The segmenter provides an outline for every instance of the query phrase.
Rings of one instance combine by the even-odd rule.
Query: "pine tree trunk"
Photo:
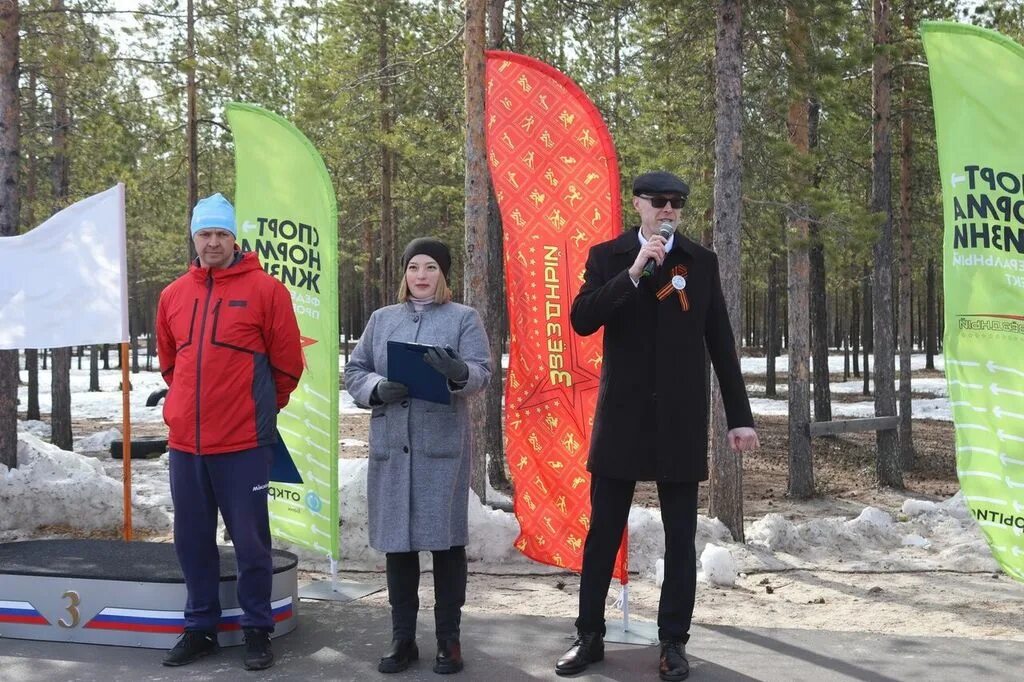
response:
[[[933,257],[927,260],[926,283],[926,315],[925,334],[926,368],[935,370],[934,358],[937,353],[937,323],[936,306],[937,295],[935,283],[935,266]]]
[[[774,399],[777,395],[776,357],[780,354],[779,295],[779,288],[778,284],[782,277],[780,259],[778,255],[773,253],[770,258],[768,289],[766,305],[766,340],[766,397]]]
[[[718,4],[715,60],[716,138],[715,143],[714,220],[714,248],[718,257],[723,292],[738,352],[742,338],[741,301],[741,256],[740,249],[742,209],[742,8],[740,0],[721,0]],[[728,427],[718,379],[715,375],[712,382],[709,505],[709,513],[723,522],[737,542],[744,543],[742,478],[742,453],[730,451],[727,438]]]
[[[185,221],[185,245],[189,264],[197,257],[190,228],[192,212],[198,200],[198,128],[195,33],[195,15],[194,0],[187,0],[186,29],[186,144],[187,177],[186,181],[187,199]]]
[[[789,417],[789,473],[788,496],[806,499],[814,494],[814,477],[809,432],[810,413],[809,320],[809,286],[810,270],[808,249],[809,229],[805,206],[797,199],[791,209],[788,234],[788,331],[787,344],[789,352],[788,389]],[[805,21],[794,4],[789,4],[786,13],[787,51],[791,65],[790,102],[787,122],[789,141],[798,157],[808,155],[808,99],[800,84],[806,74],[808,35]],[[791,186],[795,197],[807,183],[799,163],[794,163],[790,171]]]
[[[857,377],[861,376],[860,367],[860,335],[859,331],[860,319],[860,301],[856,287],[853,287],[851,291],[852,303],[852,308],[849,320],[849,334],[851,341],[851,350],[853,370],[853,376]]]
[[[898,454],[901,472],[914,467],[914,449],[912,431],[912,371],[911,364],[913,319],[911,260],[912,256],[911,231],[912,181],[912,133],[910,115],[911,106],[907,92],[907,78],[905,74],[902,81],[903,111],[900,122],[900,219],[899,240],[900,246],[899,269],[899,354],[900,358],[899,381],[899,407]],[[909,2],[904,10],[903,25],[908,34],[913,34],[913,12]]]
[[[485,323],[493,363],[490,383],[483,397],[485,418],[481,432],[477,436],[476,447],[484,449],[489,485],[496,490],[509,490],[510,483],[505,470],[506,460],[504,449],[502,410],[504,371],[501,365],[503,340],[506,334],[507,320],[504,279],[503,236],[500,211],[492,187],[488,182],[487,225],[487,242],[489,266],[487,273],[487,288],[488,304],[491,314]],[[503,15],[505,0],[487,0],[487,46],[491,49],[501,49],[504,42]]]
[[[19,83],[19,30],[20,18],[18,2],[2,2],[0,6],[0,238],[17,235],[18,231],[20,206],[19,187],[20,118]],[[19,377],[19,358],[17,350],[0,350],[0,464],[13,468],[17,466],[17,392]]]
[[[826,292],[826,277],[824,247],[818,216],[813,215],[808,228],[810,239],[809,262],[810,272],[810,318],[812,351],[814,420],[820,422],[831,421],[830,376],[828,362],[828,341],[829,333]],[[812,151],[818,147],[818,127],[820,116],[820,104],[815,98],[809,103],[808,136],[809,147]],[[814,171],[813,186],[819,188],[821,180],[820,169],[816,167]]]
[[[55,213],[67,206],[69,193],[69,159],[67,155],[67,137],[70,125],[70,119],[68,110],[66,74],[57,68],[52,75],[51,96],[53,115],[52,142],[53,157],[52,162],[52,181]],[[51,442],[62,449],[71,450],[72,446],[70,375],[72,348],[54,348],[51,376],[51,421],[52,433]],[[56,56],[64,53],[63,36],[58,32],[54,40]],[[51,8],[56,14],[65,12],[63,0],[53,0]]]
[[[395,153],[391,146],[390,137],[392,133],[393,116],[391,100],[391,71],[389,57],[391,38],[387,9],[388,3],[382,3],[377,6],[378,20],[378,54],[380,125],[381,143],[379,147],[381,165],[380,206],[380,305],[384,306],[392,302],[398,287],[399,274],[396,253],[396,234],[394,205],[392,188],[395,172]]]
[[[875,361],[875,416],[894,416],[896,412],[895,377],[895,349],[892,319],[893,303],[893,236],[892,213],[890,112],[891,108],[891,65],[886,49],[889,44],[889,0],[873,0],[873,16],[875,55],[872,71],[873,91],[873,141],[871,210],[884,216],[874,248],[873,299],[873,346]],[[876,431],[877,460],[876,474],[880,484],[898,488],[903,486],[896,431],[889,429]]]
[[[91,345],[89,355],[90,359],[89,374],[89,392],[100,392],[99,375],[99,347],[96,345]]]
[[[487,327],[493,314],[487,291],[487,275],[489,263],[487,205],[488,201],[488,188],[485,139],[485,62],[486,0],[465,0],[465,46],[464,57],[466,134],[465,147],[465,217],[464,302],[478,311]],[[471,487],[481,500],[486,500],[486,449],[477,441],[472,466]],[[486,403],[479,395],[471,404],[473,423],[486,422]],[[492,365],[501,359],[491,358]],[[474,438],[479,441],[480,436],[478,430]]]

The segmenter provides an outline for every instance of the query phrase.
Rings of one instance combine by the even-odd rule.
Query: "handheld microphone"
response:
[[[666,221],[660,224],[659,229],[660,236],[666,240],[670,239],[674,233],[674,228],[670,222]],[[645,265],[642,272],[642,277],[646,277],[652,275],[657,265],[655,258],[650,258]]]

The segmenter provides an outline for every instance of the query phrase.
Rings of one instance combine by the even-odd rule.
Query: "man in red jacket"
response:
[[[164,665],[178,667],[218,650],[220,558],[216,542],[218,508],[234,544],[238,570],[237,593],[246,645],[245,668],[262,670],[274,664],[269,635],[274,627],[270,604],[273,571],[268,511],[269,479],[276,436],[276,416],[298,384],[303,367],[298,327],[289,293],[285,286],[262,270],[255,253],[242,253],[235,244],[236,230],[233,206],[219,193],[197,202],[190,227],[198,256],[188,272],[170,284],[161,294],[156,318],[160,369],[169,388],[164,405],[164,419],[169,428],[171,494],[175,510],[174,543],[187,587],[184,634],[163,660]]]

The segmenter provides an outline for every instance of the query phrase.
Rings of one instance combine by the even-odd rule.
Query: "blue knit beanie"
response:
[[[220,192],[198,201],[192,213],[191,226],[191,231],[193,235],[201,229],[222,229],[230,232],[237,237],[237,232],[235,222],[235,212],[231,203]]]

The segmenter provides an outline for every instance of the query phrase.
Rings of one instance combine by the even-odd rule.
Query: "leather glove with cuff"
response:
[[[467,363],[450,347],[433,346],[424,353],[424,361],[443,375],[451,382],[455,384],[463,384],[469,379],[469,371]]]
[[[407,386],[399,382],[389,381],[385,379],[379,382],[374,388],[371,395],[371,403],[386,404],[396,402],[407,397],[409,392]]]

